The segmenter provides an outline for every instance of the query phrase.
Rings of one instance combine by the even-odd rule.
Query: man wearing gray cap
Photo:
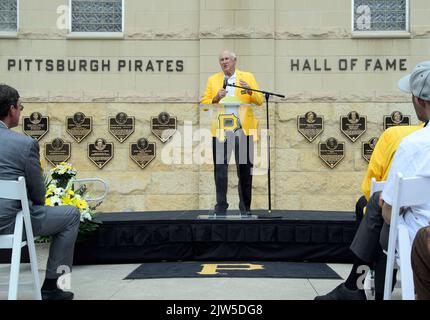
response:
[[[406,76],[399,80],[398,85],[401,90],[411,94],[416,114],[420,121],[427,122],[425,127],[416,131],[404,138],[398,147],[393,159],[388,177],[382,193],[375,193],[369,200],[366,210],[366,214],[361,222],[350,248],[354,255],[354,263],[350,274],[346,281],[327,294],[314,299],[319,300],[366,300],[362,282],[365,277],[365,270],[375,267],[375,299],[382,299],[385,276],[386,256],[383,252],[388,246],[389,227],[391,215],[391,207],[394,195],[394,178],[399,171],[406,177],[425,175],[430,177],[430,127],[426,125],[430,118],[430,61],[426,61],[417,65],[411,74]],[[428,204],[412,207],[401,215],[399,222],[407,226],[411,242],[413,241],[418,230],[423,227],[428,225],[430,218],[430,196]]]

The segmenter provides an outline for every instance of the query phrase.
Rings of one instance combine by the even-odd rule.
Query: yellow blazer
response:
[[[239,108],[238,112],[242,128],[246,136],[247,135],[253,135],[255,139],[258,139],[257,134],[257,129],[258,121],[254,117],[253,110],[249,107],[243,106]],[[224,82],[224,72],[219,72],[209,77],[207,83],[205,92],[203,97],[201,100],[201,104],[212,104],[212,100],[223,86]],[[254,92],[250,95],[242,89],[236,88],[236,95],[243,104],[254,104],[260,106],[263,104],[263,95],[260,93]],[[253,74],[236,69],[236,84],[240,86],[240,80],[247,82],[250,87],[258,90],[259,87]],[[211,131],[213,137],[217,136],[217,130],[219,127],[219,123],[218,119],[213,119]],[[220,107],[219,114],[223,114],[224,108],[221,104]]]

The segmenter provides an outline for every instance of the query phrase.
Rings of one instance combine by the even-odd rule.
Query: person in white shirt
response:
[[[314,298],[318,300],[366,300],[361,280],[365,278],[361,267],[366,266],[368,271],[370,267],[375,268],[375,300],[382,299],[385,279],[386,256],[383,252],[388,246],[389,227],[391,214],[391,207],[394,194],[394,177],[399,171],[406,177],[421,175],[430,175],[430,126],[426,123],[425,127],[414,132],[402,140],[394,156],[383,192],[376,193],[372,195],[366,207],[366,213],[360,224],[350,248],[354,255],[353,267],[346,281],[327,294]],[[425,61],[416,66],[412,73],[399,80],[398,85],[400,89],[412,95],[412,100],[417,116],[420,121],[426,122],[430,119],[430,61]],[[428,225],[430,218],[430,197],[429,204],[425,205],[412,207],[402,214],[401,222],[407,226],[411,240],[413,241],[418,230],[423,227]]]
[[[391,209],[394,193],[394,178],[397,173],[401,172],[405,178],[420,175],[430,176],[430,127],[426,124],[425,128],[419,130],[404,138],[400,144],[394,157],[388,177],[381,196],[382,208],[382,212],[385,222],[389,225],[391,216]],[[402,78],[399,82],[399,87],[404,91],[412,94],[412,101],[417,115],[420,120],[430,118],[430,61],[419,64],[415,69],[412,74]],[[398,222],[407,225],[411,242],[413,241],[418,230],[423,227],[428,225],[430,218],[430,199],[428,204],[418,206],[414,206],[407,210],[402,215]]]

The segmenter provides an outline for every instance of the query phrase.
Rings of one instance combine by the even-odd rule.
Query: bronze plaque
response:
[[[410,118],[412,118],[408,115],[404,115],[399,111],[395,111],[390,115],[385,115],[384,118],[384,130],[385,130],[390,127],[396,126],[400,126],[404,125],[405,126],[410,125]]]
[[[67,133],[71,135],[75,140],[75,141],[79,143],[92,132],[92,117],[86,117],[84,113],[80,112],[76,112],[72,117],[66,117],[66,129]]]
[[[135,128],[135,117],[129,117],[125,112],[120,112],[114,117],[109,117],[108,124],[108,129],[111,134],[121,143],[122,143],[134,132]]]
[[[60,138],[56,138],[50,143],[45,143],[45,158],[54,166],[55,166],[62,162],[65,162],[70,158],[71,154],[71,143],[67,142],[65,142]]]
[[[316,113],[312,111],[308,111],[304,116],[297,116],[297,128],[300,133],[310,142],[314,141],[316,137],[317,137],[323,132],[324,128],[324,119],[322,116],[318,117]]]
[[[105,138],[97,138],[94,143],[88,144],[88,157],[100,170],[113,158],[114,154],[114,144],[106,142]]]
[[[357,141],[358,138],[366,131],[367,127],[367,116],[361,116],[355,111],[350,111],[347,116],[340,116],[340,129],[342,133],[346,136],[353,142]]]
[[[336,138],[330,137],[323,143],[319,143],[319,157],[332,169],[344,158],[345,148],[345,142],[338,142]]]
[[[23,117],[23,132],[27,135],[39,141],[40,141],[45,134],[49,131],[49,117],[45,116],[42,116],[42,114],[38,112],[34,112],[28,117]]]
[[[171,139],[171,138],[175,133],[177,129],[177,117],[172,117],[169,113],[165,112],[161,112],[157,117],[151,117],[151,130],[156,137],[160,139],[164,143]]]
[[[130,146],[130,155],[131,159],[137,163],[142,169],[146,167],[156,156],[156,145],[157,144],[148,142],[148,140],[144,138],[140,138],[136,143],[131,143]]]
[[[373,137],[367,142],[363,142],[362,145],[362,155],[364,159],[368,162],[370,162],[371,156],[378,140],[378,138],[377,137]]]

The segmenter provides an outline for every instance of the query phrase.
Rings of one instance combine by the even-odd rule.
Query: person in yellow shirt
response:
[[[404,137],[409,135],[419,129],[423,128],[424,123],[419,125],[407,126],[397,126],[389,128],[382,133],[376,144],[374,149],[365,175],[362,181],[361,188],[363,195],[357,202],[356,207],[356,213],[357,221],[360,222],[364,214],[365,208],[370,197],[371,181],[373,177],[378,181],[385,181],[387,178],[391,164],[393,158],[398,146]]]
[[[212,125],[214,172],[216,191],[216,202],[214,214],[219,215],[225,215],[229,205],[227,201],[228,171],[228,164],[234,147],[237,171],[239,182],[238,190],[240,203],[239,208],[242,216],[249,216],[251,208],[253,156],[253,144],[257,137],[257,121],[249,104],[262,105],[263,101],[262,94],[249,90],[227,86],[234,84],[246,88],[259,89],[256,79],[252,73],[236,69],[237,57],[233,51],[225,50],[219,56],[221,71],[208,78],[205,92],[201,100],[201,104],[219,104],[218,117],[213,119]],[[225,107],[221,104],[229,97],[236,97],[243,106],[229,106]],[[233,128],[229,127],[229,130],[223,130],[224,126],[221,119],[226,119],[235,124]],[[219,138],[221,134],[223,139]]]

